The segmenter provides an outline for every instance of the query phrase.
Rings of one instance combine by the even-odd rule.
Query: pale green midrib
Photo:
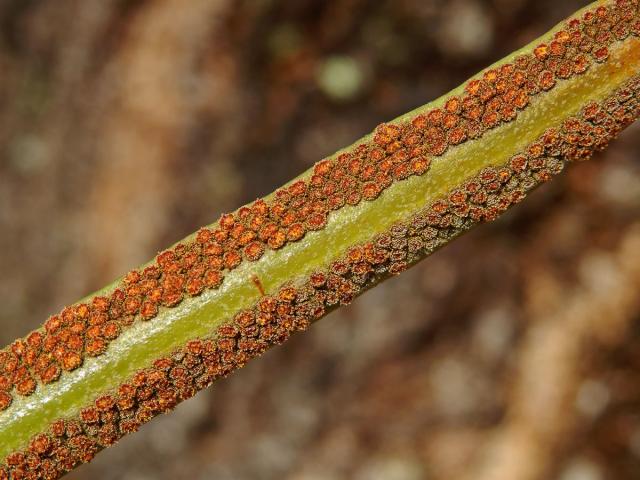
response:
[[[251,280],[252,275],[258,275],[267,291],[273,291],[294,276],[304,276],[343,254],[349,246],[362,242],[426,205],[486,166],[500,164],[538,137],[550,125],[555,125],[585,104],[585,98],[601,100],[618,87],[628,78],[621,65],[607,73],[608,82],[597,81],[604,72],[613,69],[609,63],[593,67],[587,74],[560,83],[552,92],[538,96],[517,121],[502,126],[486,134],[481,142],[469,142],[453,149],[434,161],[429,174],[393,184],[376,202],[363,202],[355,207],[346,207],[332,214],[327,227],[321,231],[308,234],[302,241],[291,244],[279,251],[268,251],[260,262],[246,263],[227,275],[221,289],[209,291],[197,298],[186,300],[177,308],[163,310],[159,316],[150,322],[137,324],[122,334],[100,358],[87,360],[82,368],[65,375],[54,385],[42,387],[31,397],[18,398],[10,409],[0,414],[0,459],[25,445],[28,439],[56,418],[74,414],[98,395],[125,380],[134,372],[149,365],[150,361],[167,353],[191,339],[212,334],[216,327],[240,309],[253,305],[258,299],[258,293]],[[621,51],[619,47],[612,50],[612,57]]]

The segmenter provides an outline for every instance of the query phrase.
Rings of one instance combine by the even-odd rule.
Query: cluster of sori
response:
[[[79,463],[89,461],[98,450],[112,444],[124,435],[134,431],[154,416],[170,410],[176,405],[272,346],[284,342],[292,333],[305,329],[334,305],[350,303],[355,296],[381,279],[400,272],[478,222],[493,220],[510,206],[520,201],[528,191],[560,172],[567,160],[584,159],[607,144],[622,129],[640,115],[640,77],[636,77],[601,104],[591,103],[557,127],[549,129],[525,150],[512,157],[505,165],[486,168],[447,195],[405,221],[394,225],[366,243],[354,246],[324,270],[315,272],[299,283],[284,286],[274,295],[263,296],[253,308],[240,312],[226,324],[220,325],[212,338],[193,340],[169,356],[156,360],[152,366],[137,373],[113,393],[99,397],[72,419],[60,420],[52,424],[49,431],[33,438],[26,451],[11,454],[0,469],[0,479],[56,478]]]
[[[512,62],[489,70],[466,84],[463,95],[450,97],[442,106],[417,115],[411,121],[380,125],[370,140],[332,158],[317,163],[311,174],[277,191],[269,201],[260,200],[231,214],[223,215],[215,228],[205,228],[199,231],[195,240],[183,243],[158,255],[156,262],[143,270],[130,272],[109,295],[96,297],[90,302],[75,305],[50,318],[41,329],[14,343],[0,352],[0,411],[10,407],[14,394],[26,396],[34,393],[39,383],[48,384],[57,380],[63,372],[79,368],[86,357],[99,356],[119,334],[136,320],[149,320],[156,316],[160,308],[176,306],[186,297],[199,295],[204,289],[218,288],[226,273],[237,267],[242,261],[257,261],[267,249],[279,249],[289,242],[300,240],[307,232],[323,229],[332,211],[367,200],[374,200],[394,182],[425,173],[429,168],[432,158],[443,155],[448,148],[481,136],[486,131],[516,118],[519,111],[527,108],[532,96],[553,88],[556,83],[587,71],[594,62],[603,62],[608,58],[611,45],[632,35],[640,35],[640,18],[637,0],[618,0],[607,6],[600,6],[569,22],[547,43],[540,44],[529,54],[520,55]],[[584,136],[576,125],[567,125],[569,136],[583,136],[572,147],[575,157],[591,147],[584,138],[598,138],[608,126],[594,122],[592,135]],[[456,196],[473,198],[483,194],[460,190]],[[466,200],[454,208],[465,209]]]
[[[441,106],[416,115],[411,120],[378,126],[371,139],[315,166],[310,174],[279,190],[269,200],[259,200],[231,214],[223,215],[215,227],[201,229],[195,238],[158,255],[155,263],[140,271],[130,272],[111,293],[65,309],[48,320],[43,327],[0,351],[0,412],[10,406],[14,395],[28,396],[36,390],[39,383],[48,384],[57,380],[63,373],[80,367],[86,358],[100,355],[121,332],[135,321],[146,321],[156,316],[161,308],[174,307],[187,297],[199,295],[203,290],[220,287],[225,275],[243,262],[259,260],[266,249],[277,249],[301,239],[307,232],[323,229],[332,211],[367,200],[374,200],[394,182],[427,172],[433,158],[444,154],[450,147],[481,136],[488,130],[516,119],[518,112],[528,107],[533,96],[551,89],[560,81],[585,72],[596,62],[607,61],[612,43],[640,34],[640,17],[637,0],[617,0],[587,12],[579,19],[571,20],[549,40],[510,62],[489,70],[466,84],[462,95],[449,97]],[[568,157],[580,156],[592,147],[588,143],[606,135],[607,124],[593,122],[591,134],[585,136],[578,125],[566,125],[570,141]],[[471,217],[478,216],[477,209],[465,199],[496,198],[495,193],[469,191],[470,186],[454,195],[461,203],[450,208],[461,212],[468,204]],[[486,207],[491,211],[503,209],[505,199],[501,197],[499,205]],[[451,215],[452,226],[463,217]]]

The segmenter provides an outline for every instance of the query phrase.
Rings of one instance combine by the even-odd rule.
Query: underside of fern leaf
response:
[[[398,274],[480,222],[492,221],[538,185],[559,174],[568,162],[586,159],[605,146],[640,115],[640,12],[637,0],[612,0],[593,3],[526,47],[490,67],[444,97],[383,125],[351,146],[322,161],[270,195],[221,218],[217,222],[196,232],[108,287],[50,317],[42,327],[0,351],[0,478],[57,478],[159,414],[164,413],[273,346],[392,275]]]

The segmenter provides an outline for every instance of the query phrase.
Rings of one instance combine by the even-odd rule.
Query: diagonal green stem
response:
[[[344,256],[351,246],[367,242],[399,221],[405,221],[417,212],[441,198],[487,167],[505,165],[512,156],[524,150],[541,136],[548,127],[561,125],[564,120],[575,115],[590,102],[602,103],[629,80],[640,73],[640,39],[630,35],[626,40],[611,45],[607,62],[594,64],[586,73],[561,81],[551,90],[532,98],[530,105],[519,114],[517,119],[488,131],[480,138],[448,149],[443,155],[434,158],[427,174],[395,182],[374,201],[362,202],[354,206],[347,205],[331,213],[326,226],[318,231],[308,232],[304,238],[277,250],[268,250],[256,262],[245,262],[227,274],[220,288],[203,291],[201,295],[186,299],[174,308],[162,308],[152,321],[135,323],[111,343],[103,355],[85,360],[81,368],[63,374],[57,382],[40,386],[33,394],[15,398],[10,408],[0,413],[0,459],[17,450],[24,448],[31,437],[46,430],[53,421],[61,417],[72,417],[101,394],[109,392],[158,358],[168,355],[191,340],[213,336],[219,326],[227,322],[238,312],[252,307],[263,297],[255,282],[256,276],[267,294],[273,294],[284,285],[307,277],[316,270],[325,269],[336,259]],[[462,87],[441,98],[390,123],[399,124],[444,104],[447,99],[462,93]],[[496,66],[505,65],[524,52],[529,52],[542,41],[551,38],[561,25],[530,45],[502,60]],[[105,295],[116,287],[112,286],[98,293]],[[307,179],[312,175],[310,170],[299,177]],[[353,145],[371,141],[371,135]],[[182,242],[193,241],[193,235]]]

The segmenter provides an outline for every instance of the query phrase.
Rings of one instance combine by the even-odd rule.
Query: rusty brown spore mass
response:
[[[562,124],[550,129],[523,151],[514,156],[503,167],[487,168],[423,210],[363,244],[353,246],[344,257],[335,261],[324,270],[315,272],[300,284],[283,286],[276,294],[262,297],[253,308],[238,313],[230,322],[219,327],[214,337],[192,341],[169,356],[157,359],[151,367],[138,372],[111,394],[101,396],[81,411],[77,417],[57,420],[48,430],[34,437],[26,450],[9,455],[0,470],[0,479],[55,479],[81,463],[90,461],[99,450],[111,445],[124,435],[133,432],[156,415],[169,411],[176,405],[271,347],[284,341],[294,332],[303,330],[335,305],[350,303],[355,296],[385,277],[398,273],[479,222],[494,220],[510,206],[522,200],[527,192],[561,172],[567,161],[586,159],[594,152],[605,147],[620,131],[640,116],[640,76],[629,82],[601,104],[589,103],[577,115],[567,118]]]
[[[218,289],[227,273],[245,261],[257,261],[267,249],[279,249],[304,237],[307,232],[324,228],[332,211],[367,200],[372,201],[394,182],[428,172],[432,158],[443,155],[450,147],[482,136],[486,131],[516,119],[519,111],[527,108],[533,96],[552,89],[558,82],[583,73],[595,62],[606,62],[611,44],[640,34],[640,21],[637,0],[619,0],[609,6],[600,6],[569,22],[547,42],[537,46],[531,54],[521,55],[512,62],[485,72],[482,77],[467,82],[463,95],[450,97],[441,108],[435,108],[401,124],[383,124],[377,128],[371,141],[359,145],[333,159],[324,160],[316,164],[310,176],[276,192],[271,201],[260,200],[231,214],[223,215],[215,228],[205,228],[199,231],[195,241],[184,243],[158,255],[155,263],[141,271],[131,271],[109,295],[95,297],[89,302],[74,305],[51,317],[42,328],[0,351],[0,412],[10,407],[14,395],[28,396],[36,390],[39,383],[50,384],[66,372],[79,368],[86,357],[99,356],[132,322],[152,320],[162,308],[173,308],[185,298],[199,295],[205,289]],[[591,146],[575,143],[571,156],[589,155]]]

